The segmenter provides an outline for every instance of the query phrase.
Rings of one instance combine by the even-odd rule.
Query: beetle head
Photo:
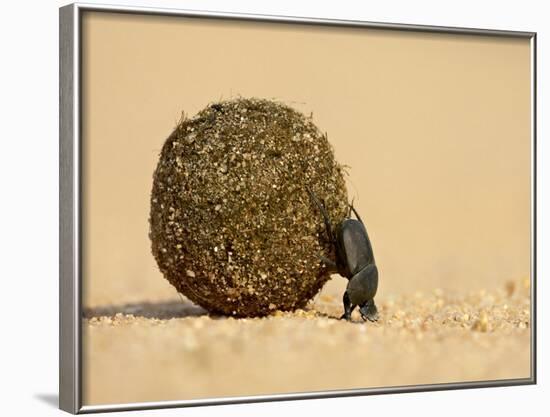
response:
[[[378,320],[379,316],[378,311],[373,299],[371,299],[365,303],[361,306],[360,307],[360,312],[361,316],[364,321],[368,320],[372,322]]]

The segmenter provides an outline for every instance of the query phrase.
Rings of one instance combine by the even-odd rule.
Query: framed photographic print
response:
[[[528,32],[439,27],[99,5],[73,4],[60,8],[60,408],[73,413],[511,385],[532,384],[536,381],[535,329],[536,33]]]

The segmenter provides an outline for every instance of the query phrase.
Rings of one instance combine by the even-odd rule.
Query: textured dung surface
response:
[[[184,117],[164,144],[155,173],[151,198],[150,233],[153,254],[163,275],[178,291],[209,311],[238,316],[262,316],[274,310],[291,310],[302,307],[315,295],[329,278],[326,268],[319,262],[318,254],[330,255],[321,216],[306,191],[307,185],[323,200],[334,224],[342,220],[347,212],[347,196],[342,169],[335,160],[333,151],[326,136],[321,133],[311,120],[287,106],[273,101],[256,99],[238,99],[210,105],[190,120]]]
[[[504,287],[487,291],[460,293],[439,290],[379,297],[380,320],[375,323],[362,323],[356,311],[353,323],[334,319],[342,313],[341,292],[346,279],[336,278],[328,283],[319,295],[302,310],[291,312],[276,311],[267,317],[238,319],[209,315],[187,302],[176,301],[164,303],[123,306],[87,310],[83,319],[84,339],[84,402],[93,404],[188,399],[223,396],[241,396],[297,392],[520,378],[529,377],[531,320],[528,281],[511,281]]]

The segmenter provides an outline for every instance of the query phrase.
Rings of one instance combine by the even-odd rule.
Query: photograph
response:
[[[66,21],[78,25],[78,83],[76,157],[78,240],[77,306],[75,356],[79,366],[79,398],[82,406],[93,407],[167,402],[236,401],[375,393],[530,384],[534,384],[534,100],[533,33],[247,16],[92,7],[68,12]]]

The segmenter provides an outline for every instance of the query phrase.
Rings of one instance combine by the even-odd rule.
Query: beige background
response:
[[[449,382],[523,378],[530,376],[529,253],[530,249],[530,41],[505,38],[307,26],[100,13],[87,13],[83,20],[83,215],[84,331],[84,403],[89,404],[167,400]],[[156,268],[148,240],[148,213],[152,176],[161,147],[183,111],[192,116],[210,102],[240,96],[275,98],[313,115],[318,127],[327,132],[339,161],[349,167],[348,189],[368,227],[381,276],[377,302],[382,316],[377,323],[359,324],[332,320],[340,315],[344,278],[334,278],[307,310],[260,319],[237,320],[211,317],[180,299]]]
[[[518,39],[292,25],[98,13],[87,13],[83,20],[83,82],[84,256],[85,306],[160,299],[176,295],[155,267],[148,238],[148,213],[152,174],[163,142],[184,110],[190,117],[211,102],[240,95],[279,99],[314,117],[316,124],[328,134],[339,161],[349,167],[348,189],[367,225],[381,274],[379,295],[434,288],[471,289],[499,285],[506,280],[529,275],[530,235],[530,41]]]

